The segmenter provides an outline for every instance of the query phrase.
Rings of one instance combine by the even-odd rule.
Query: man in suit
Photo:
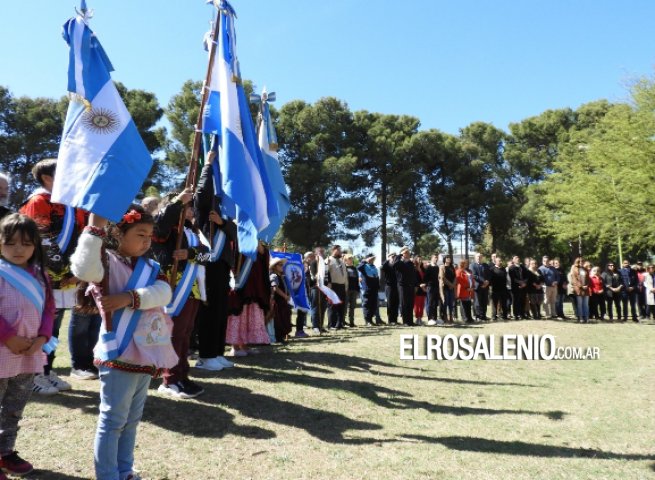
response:
[[[381,268],[384,274],[385,284],[385,291],[387,306],[387,320],[390,325],[397,325],[399,302],[397,282],[396,274],[392,265],[397,255],[394,251],[387,256],[387,259],[384,263]]]
[[[396,258],[393,263],[393,268],[396,274],[398,293],[402,318],[404,326],[410,326],[414,325],[413,318],[414,296],[417,285],[417,272],[411,258],[411,253],[408,247],[403,247],[400,251],[401,256]]]
[[[440,302],[439,281],[439,276],[438,255],[433,253],[429,266],[425,268],[424,284],[427,294],[427,299],[428,307],[427,314],[429,326],[439,325],[443,325],[443,320],[439,316],[438,310]]]
[[[525,319],[526,315],[524,310],[527,293],[527,268],[522,263],[519,256],[513,256],[512,263],[508,268],[508,272],[511,282],[512,303],[513,309],[513,314],[515,319]]]

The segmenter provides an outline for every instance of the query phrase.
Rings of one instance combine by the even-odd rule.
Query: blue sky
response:
[[[324,96],[334,96],[347,102],[351,109],[418,116],[424,128],[436,128],[452,133],[474,121],[488,121],[505,130],[509,124],[551,108],[574,107],[601,98],[620,102],[628,97],[626,85],[634,78],[652,75],[655,62],[652,34],[655,3],[649,0],[543,0],[539,1],[351,0],[232,0],[237,13],[237,49],[244,77],[277,92],[278,106],[294,98],[312,102]],[[206,55],[200,44],[213,10],[201,0],[88,0],[89,7],[96,11],[91,24],[115,66],[114,78],[129,87],[154,91],[165,106],[186,79],[202,79],[206,68]],[[67,48],[61,37],[61,24],[74,13],[75,0],[0,0],[3,22],[0,31],[0,83],[17,95],[57,97],[66,93]]]

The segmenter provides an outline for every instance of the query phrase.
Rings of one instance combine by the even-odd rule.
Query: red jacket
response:
[[[475,282],[472,272],[458,268],[456,271],[456,278],[455,278],[457,289],[457,299],[470,300],[474,298]]]

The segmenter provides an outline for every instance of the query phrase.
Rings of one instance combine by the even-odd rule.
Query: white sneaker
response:
[[[44,374],[34,375],[32,391],[37,394],[46,396],[58,394],[59,390],[55,387]]]
[[[445,322],[441,319],[439,319],[441,318],[437,319],[436,324],[439,326],[444,325]]]
[[[97,374],[95,372],[87,370],[77,369],[71,369],[71,371],[70,376],[79,380],[92,380],[97,379],[99,378]]]
[[[427,325],[429,326],[433,326],[437,325],[437,324],[436,320],[432,319],[430,319],[429,321],[428,319]]]
[[[249,355],[248,351],[244,349],[236,349],[232,348],[229,354],[230,356],[235,357],[244,357]]]
[[[71,390],[72,388],[71,384],[59,378],[55,372],[51,370],[50,375],[46,377],[53,386],[59,391],[64,391]]]
[[[217,358],[199,358],[196,363],[195,367],[201,369],[212,371],[221,371],[224,367],[221,362],[219,362]]]
[[[215,359],[225,368],[230,368],[234,367],[234,363],[228,360],[223,356],[219,356]],[[241,356],[239,355],[234,355],[237,356]]]

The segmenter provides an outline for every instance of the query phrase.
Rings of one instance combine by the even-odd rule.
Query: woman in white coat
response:
[[[647,318],[651,317],[655,319],[655,265],[652,264],[647,267],[646,274],[644,277],[644,282],[643,282],[646,293],[646,297],[647,309],[646,316]]]

